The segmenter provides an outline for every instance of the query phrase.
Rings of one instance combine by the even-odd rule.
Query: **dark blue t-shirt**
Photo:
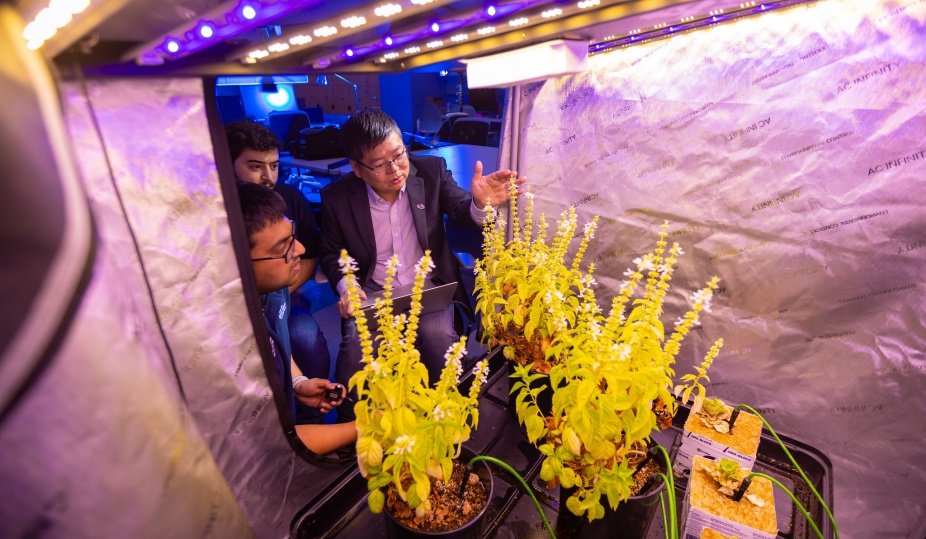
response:
[[[284,288],[261,296],[264,317],[271,340],[275,365],[283,383],[283,387],[293,420],[296,418],[295,401],[292,384],[291,359],[291,348],[288,324],[291,306],[290,301],[290,293],[288,288]]]

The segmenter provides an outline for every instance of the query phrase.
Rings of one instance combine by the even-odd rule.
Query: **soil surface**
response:
[[[393,485],[387,489],[385,506],[394,519],[410,528],[428,532],[436,532],[454,530],[463,526],[479,514],[488,502],[488,488],[475,473],[470,472],[466,478],[467,486],[461,499],[460,490],[466,474],[464,463],[454,461],[452,474],[449,483],[433,480],[429,498],[432,508],[431,512],[419,518],[415,513],[399,496]]]

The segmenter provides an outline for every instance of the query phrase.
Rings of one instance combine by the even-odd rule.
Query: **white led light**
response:
[[[374,9],[375,15],[382,17],[389,17],[396,14],[400,13],[402,11],[402,7],[397,4],[385,4]]]
[[[292,45],[303,45],[312,41],[312,37],[305,35],[298,35],[290,38],[289,43]]]
[[[41,47],[44,43],[44,40],[32,40],[28,41],[26,46],[28,50],[36,50]]]
[[[509,25],[513,27],[520,26],[528,23],[528,18],[524,17],[523,17],[509,21]]]
[[[28,24],[24,29],[22,34],[25,39],[30,41],[34,41],[36,40],[39,28],[34,21]]]
[[[388,36],[384,39],[384,43],[388,46],[389,46],[393,45],[393,41],[392,37]]]
[[[204,38],[208,38],[212,37],[214,32],[212,27],[209,25],[204,25],[200,27],[200,35]]]
[[[251,5],[247,5],[243,7],[241,12],[243,17],[248,20],[253,20],[256,16],[256,10]]]
[[[317,37],[327,37],[333,35],[337,33],[337,28],[329,26],[325,26],[314,30],[313,34]]]
[[[175,53],[178,52],[180,47],[178,42],[174,40],[169,40],[166,45],[166,49],[171,53]]]
[[[385,60],[386,59],[393,59],[398,57],[401,55],[397,52],[391,52],[384,55]]]
[[[417,5],[425,5],[430,3],[434,0],[411,0],[411,3]]]
[[[431,42],[427,43],[427,47],[430,48],[435,48],[439,47],[443,45],[443,41],[439,40],[436,40]]]
[[[451,41],[456,42],[462,41],[468,39],[468,34],[462,33],[464,34],[458,34],[451,37]]]
[[[72,16],[70,12],[65,10],[55,9],[49,8],[50,16],[49,20],[51,24],[53,24],[56,29],[60,29],[66,25],[72,20]]]
[[[81,12],[89,6],[91,0],[52,0],[49,5],[52,10],[63,11],[72,14],[77,14]]]
[[[584,9],[596,6],[600,4],[600,0],[586,0],[582,1],[580,1],[577,5],[580,9]]]
[[[419,47],[409,47],[411,48],[407,48],[403,51],[407,54],[413,54],[421,51]]]
[[[265,50],[256,50],[251,52],[250,52],[248,56],[254,59],[258,59],[263,58],[269,56],[269,52]]]
[[[290,48],[289,44],[285,43],[275,43],[267,47],[270,52],[282,52]]]
[[[345,53],[348,57],[352,57],[354,55],[354,51],[351,49],[346,49]]]
[[[478,35],[486,35],[495,32],[495,27],[491,26],[489,27],[485,27],[477,30]]]
[[[365,18],[361,16],[351,16],[351,17],[341,20],[341,26],[345,28],[355,28],[363,25],[367,22]]]
[[[550,18],[561,15],[562,14],[562,10],[557,8],[555,9],[554,9],[542,12],[541,14],[543,18]]]

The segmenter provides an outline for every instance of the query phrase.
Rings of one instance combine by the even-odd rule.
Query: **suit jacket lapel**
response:
[[[425,192],[423,179],[417,175],[417,171],[413,164],[410,163],[409,175],[406,182],[406,194],[408,198],[419,243],[423,251],[428,250],[427,229],[427,216],[425,208]]]
[[[349,201],[359,238],[375,238],[370,210],[369,197],[365,182],[356,176],[350,179],[352,192]],[[374,241],[363,241],[367,249],[368,259],[372,261],[370,273],[376,259],[376,246]]]

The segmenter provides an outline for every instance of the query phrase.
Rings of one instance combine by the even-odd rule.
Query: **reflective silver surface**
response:
[[[509,121],[501,156],[509,156],[514,132],[519,139],[516,168],[528,177],[538,205],[551,223],[569,204],[577,208],[581,224],[598,214],[600,227],[584,261],[596,263],[600,304],[608,305],[632,260],[652,248],[660,223],[670,220],[670,239],[685,249],[673,282],[672,302],[663,320],[669,328],[687,304],[681,293],[697,289],[714,274],[722,279],[712,312],[682,346],[676,376],[692,372],[714,340],[723,336],[727,343],[712,367],[710,393],[733,402],[750,404],[764,412],[773,426],[824,451],[834,462],[836,516],[844,538],[907,537],[926,508],[926,441],[922,418],[926,413],[926,271],[926,38],[926,3],[918,1],[827,1],[794,8],[592,57],[588,72],[516,88],[520,102],[516,122]]]

